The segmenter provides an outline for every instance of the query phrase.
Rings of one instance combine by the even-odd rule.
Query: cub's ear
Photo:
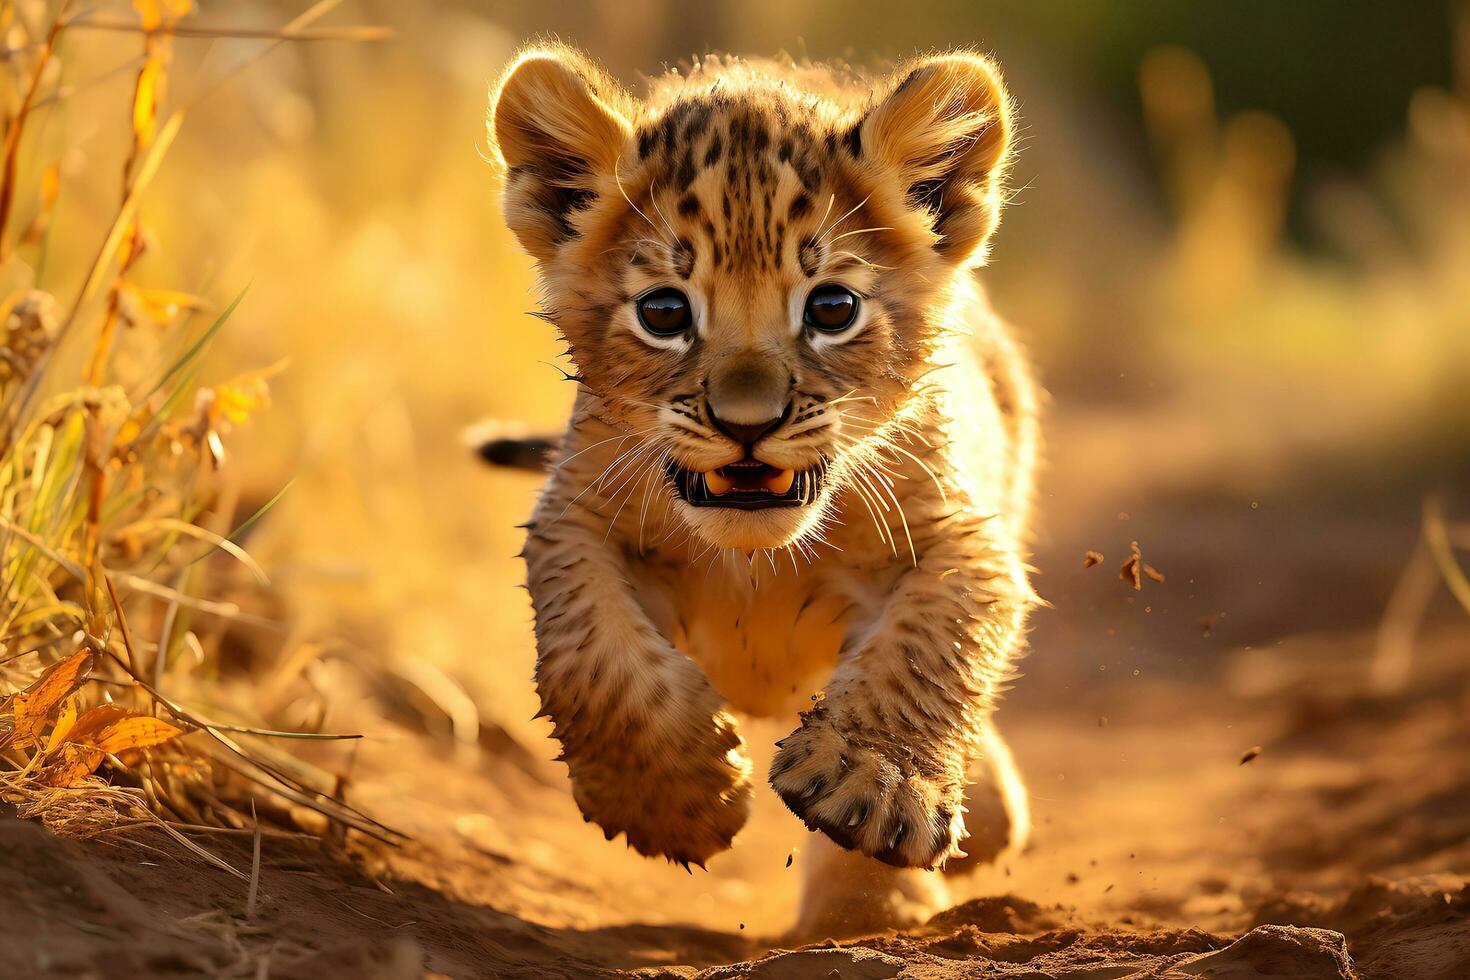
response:
[[[988,240],[998,223],[1006,168],[1009,161],[1012,123],[1008,97],[996,66],[986,58],[967,52],[921,59],[895,75],[898,81],[858,125],[859,153],[897,176],[912,206],[927,211],[932,217],[936,250],[957,263],[976,264],[985,261]]]
[[[576,234],[572,219],[575,211],[587,206],[598,192],[599,178],[614,174],[618,158],[631,132],[631,101],[601,70],[580,54],[563,47],[527,49],[510,65],[491,92],[488,126],[492,152],[507,174],[504,207],[507,223],[529,253],[539,260],[549,259],[560,244]]]

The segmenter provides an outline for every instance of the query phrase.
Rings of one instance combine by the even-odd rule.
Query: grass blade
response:
[[[139,403],[145,403],[179,373],[197,358],[238,307],[248,292],[251,284],[247,283],[234,299],[193,344],[170,366],[162,377],[141,397],[134,400]]]

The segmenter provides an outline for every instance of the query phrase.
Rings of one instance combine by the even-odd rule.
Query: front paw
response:
[[[644,856],[663,857],[682,866],[703,865],[712,856],[727,849],[749,816],[751,796],[750,764],[733,729],[727,729],[698,752],[687,746],[674,755],[667,746],[663,752],[649,752],[637,757],[623,757],[616,753],[580,760],[568,758],[573,794],[586,820],[601,827],[608,841],[625,833],[628,845]]]
[[[770,771],[770,783],[790,808],[811,830],[819,830],[841,846],[864,853],[893,866],[932,868],[961,853],[960,843],[967,834],[963,823],[962,780],[948,775],[945,769],[887,739],[841,728],[826,711],[805,714],[802,727],[781,742]]]

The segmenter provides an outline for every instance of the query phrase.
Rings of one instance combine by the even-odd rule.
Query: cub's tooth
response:
[[[713,470],[704,473],[705,484],[710,493],[717,496],[725,494],[732,490],[734,485],[732,481],[722,475],[717,471]]]
[[[784,494],[789,491],[793,483],[795,476],[794,470],[787,469],[766,480],[766,488],[776,494]]]

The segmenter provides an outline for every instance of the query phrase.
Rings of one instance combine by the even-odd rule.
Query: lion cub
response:
[[[834,934],[916,921],[944,902],[942,879],[921,873],[969,851],[986,859],[1023,844],[1028,828],[1024,791],[989,717],[1016,655],[1033,599],[1022,554],[1035,452],[1036,397],[1022,358],[973,279],[999,217],[1013,123],[994,63],[968,51],[917,60],[874,88],[828,68],[717,58],[655,80],[645,100],[632,98],[582,55],[555,45],[522,52],[494,87],[489,118],[491,146],[505,173],[504,217],[535,262],[545,312],[567,343],[580,381],[573,417],[528,529],[524,553],[536,618],[538,690],[584,815],[644,854],[697,864],[728,847],[748,816],[753,768],[731,711],[800,718],[775,755],[768,779],[793,812],[828,842],[811,850],[799,929]],[[967,790],[991,815],[966,821]]]

